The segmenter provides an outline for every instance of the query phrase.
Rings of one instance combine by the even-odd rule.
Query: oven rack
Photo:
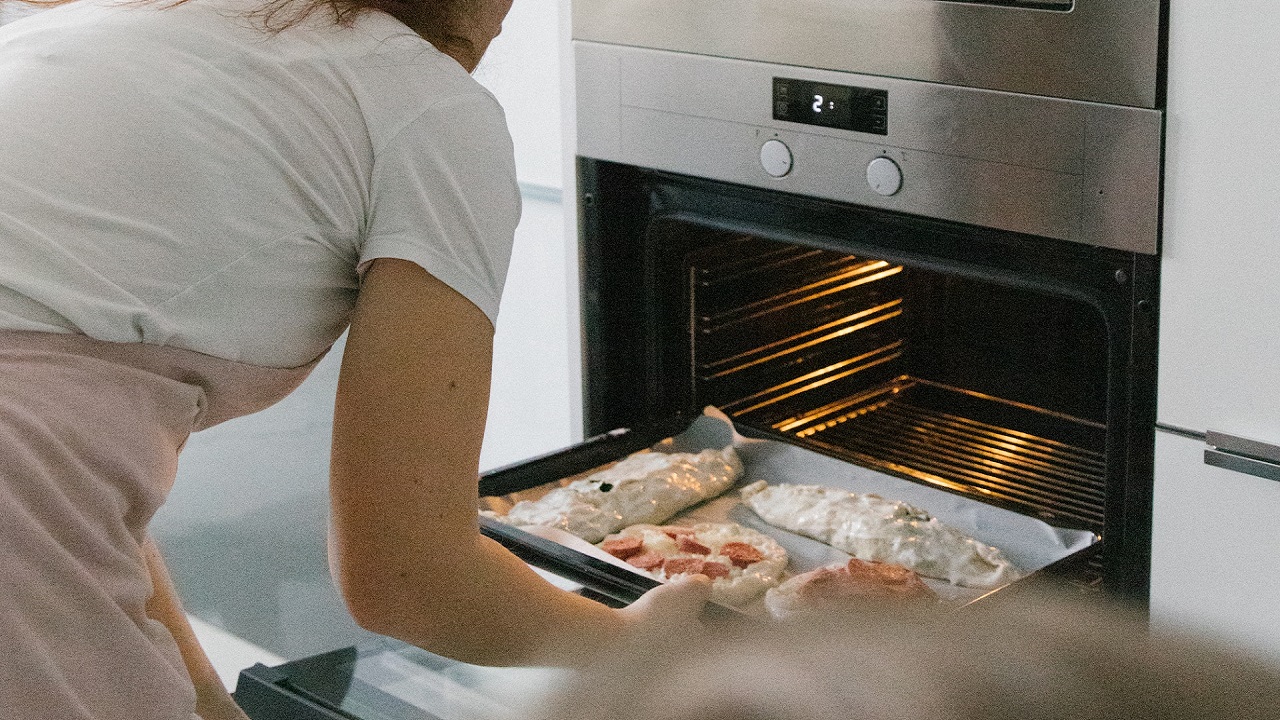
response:
[[[1092,422],[910,376],[901,376],[868,391],[783,417],[780,409],[732,414],[734,421],[849,461],[1012,508],[1061,525],[1071,525],[1101,533],[1104,523],[1106,478],[1105,427]]]

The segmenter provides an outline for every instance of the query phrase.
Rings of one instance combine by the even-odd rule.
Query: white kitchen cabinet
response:
[[[1280,17],[1262,0],[1223,3],[1172,0],[1170,14],[1158,402],[1157,415],[1160,425],[1186,433],[1157,432],[1151,612],[1157,628],[1200,627],[1280,659],[1280,482],[1204,464],[1205,433],[1219,432],[1280,447],[1280,145],[1275,138],[1280,120],[1280,55],[1275,48],[1280,32]]]
[[[1265,0],[1213,3],[1197,0],[1174,0],[1170,12],[1168,103],[1166,142],[1158,417],[1162,423],[1199,432],[1212,429],[1280,445],[1280,141],[1276,141],[1280,123],[1280,17]]]
[[[1280,522],[1276,521],[1280,504],[1280,483],[1203,464],[1204,441],[1159,431],[1156,444],[1156,482],[1154,502],[1151,617],[1154,629],[1175,632],[1188,629],[1209,634],[1280,662]]]

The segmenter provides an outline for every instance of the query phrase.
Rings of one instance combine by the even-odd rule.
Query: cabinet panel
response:
[[[1158,431],[1156,445],[1151,592],[1152,626],[1160,630],[1199,629],[1280,662],[1280,483],[1203,464],[1204,442]]]
[[[1200,431],[1211,428],[1280,445],[1280,284],[1275,273],[1280,266],[1280,148],[1273,135],[1280,112],[1280,54],[1275,52],[1275,38],[1280,36],[1280,16],[1261,0],[1225,4],[1173,0],[1170,21],[1161,312],[1159,418],[1162,423]]]

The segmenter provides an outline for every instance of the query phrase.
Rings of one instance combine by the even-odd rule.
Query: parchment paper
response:
[[[737,432],[731,420],[716,408],[709,408],[684,432],[652,447],[654,452],[694,452],[733,445],[744,462],[744,473],[737,484],[723,495],[693,507],[668,520],[668,524],[691,525],[702,522],[735,522],[775,538],[789,553],[788,577],[827,565],[847,562],[850,556],[823,543],[768,525],[740,500],[739,488],[761,479],[769,483],[819,484],[863,494],[874,493],[887,499],[903,501],[927,511],[942,522],[982,542],[997,547],[1025,575],[1092,545],[1100,539],[1093,532],[1055,527],[1037,519],[962,496],[871,470],[784,442],[747,438]],[[639,574],[643,572],[562,531],[525,526],[525,530],[544,536]],[[941,580],[923,578],[945,603],[960,605],[998,588],[977,589],[955,586]],[[765,614],[762,599],[739,609],[749,614]]]

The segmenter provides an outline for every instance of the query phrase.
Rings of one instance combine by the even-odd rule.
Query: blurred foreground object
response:
[[[911,720],[1076,720],[1080,718],[1238,720],[1273,718],[1280,703],[1280,669],[1192,638],[1148,634],[1145,623],[1117,608],[1044,599],[1013,603],[986,603],[954,613],[927,613],[897,606],[869,604],[864,612],[828,616],[799,623],[743,623],[711,629],[703,637],[648,637],[602,661],[596,670],[578,676],[545,717],[566,720],[593,718],[665,720]]]

